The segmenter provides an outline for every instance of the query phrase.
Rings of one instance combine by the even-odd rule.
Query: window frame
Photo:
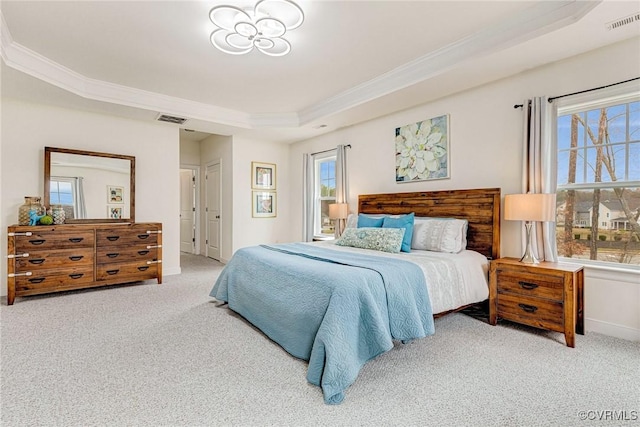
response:
[[[313,155],[313,178],[314,176],[313,187],[313,239],[328,240],[334,238],[334,233],[326,234],[322,233],[322,201],[332,201],[335,203],[336,198],[335,193],[335,163],[337,160],[337,149],[335,150],[331,150]],[[320,164],[331,161],[332,159],[334,163],[334,197],[321,196],[321,188],[322,180],[320,176]]]
[[[65,177],[51,176],[50,178],[48,191],[49,191],[50,200],[54,200],[51,197],[51,187],[55,181],[55,183],[65,182],[70,184],[71,188],[72,204],[67,204],[59,202],[60,203],[50,203],[54,205],[72,206],[75,212],[75,208],[77,199],[76,179],[71,177]],[[58,192],[57,190],[58,195],[57,200],[60,201],[60,197],[59,184],[58,185]]]
[[[626,181],[614,181],[558,185],[557,181],[558,169],[558,117],[570,114],[618,105],[627,103],[640,101],[640,91],[636,82],[629,82],[597,90],[559,98],[554,101],[551,116],[551,131],[553,149],[550,151],[554,161],[548,163],[552,169],[550,173],[555,181],[555,192],[566,190],[610,189],[623,187],[627,188],[640,187],[640,180]],[[640,265],[620,263],[605,261],[564,257],[558,254],[559,261],[580,264],[586,266],[611,270],[640,272]],[[625,170],[626,177],[630,176],[628,166]],[[630,166],[630,159],[625,155],[626,163]],[[632,142],[628,140],[624,143],[628,146]]]

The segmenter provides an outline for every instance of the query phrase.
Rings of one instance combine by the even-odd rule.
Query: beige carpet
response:
[[[183,256],[181,276],[168,276],[161,286],[152,281],[141,284],[17,299],[15,306],[1,306],[1,426],[203,426],[226,425],[253,426],[268,425],[289,426],[314,425],[517,426],[637,426],[640,407],[640,344],[591,333],[577,337],[576,349],[565,347],[562,335],[504,323],[492,328],[484,319],[455,313],[436,320],[436,335],[400,346],[366,364],[355,383],[348,390],[341,406],[325,406],[320,389],[306,382],[306,363],[293,358],[242,319],[207,296],[222,265],[203,257]]]

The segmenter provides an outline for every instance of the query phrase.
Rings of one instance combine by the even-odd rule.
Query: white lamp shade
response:
[[[529,194],[513,194],[505,196],[505,207],[504,220],[534,221],[538,221],[551,222],[556,220],[556,194]]]
[[[332,204],[329,204],[329,219],[346,219],[348,216],[348,204],[344,203],[336,203]]]

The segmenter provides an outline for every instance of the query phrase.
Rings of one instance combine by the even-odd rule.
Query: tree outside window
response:
[[[640,266],[640,226],[638,222],[640,214],[640,100],[635,99],[631,102],[596,105],[581,108],[569,107],[559,109],[557,125],[557,240],[559,256],[611,263],[621,263]]]

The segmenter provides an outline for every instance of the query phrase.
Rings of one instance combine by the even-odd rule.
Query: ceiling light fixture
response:
[[[210,21],[219,28],[211,33],[210,40],[213,45],[221,51],[229,54],[238,55],[246,54],[252,51],[254,47],[266,55],[275,56],[284,56],[292,49],[290,43],[283,37],[286,33],[299,27],[304,22],[304,14],[301,8],[294,2],[290,0],[259,0],[253,9],[249,8],[243,9],[235,6],[223,5],[212,8],[209,13]]]

